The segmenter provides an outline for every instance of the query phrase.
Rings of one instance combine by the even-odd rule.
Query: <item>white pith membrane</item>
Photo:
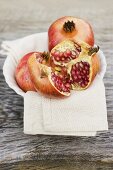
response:
[[[76,60],[69,63],[68,67],[68,71],[70,74],[72,81],[72,88],[74,91],[74,89],[78,90],[82,90],[86,89],[89,85],[91,81],[92,77],[92,63],[91,58],[94,56],[83,56],[85,57],[80,57],[76,59]]]
[[[51,51],[51,59],[53,60],[54,64],[59,65],[65,65],[72,60],[75,60],[79,55],[81,51],[81,46],[77,43],[70,40],[65,40],[63,41],[54,47]]]

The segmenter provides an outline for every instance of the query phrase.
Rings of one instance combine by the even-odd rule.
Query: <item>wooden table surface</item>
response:
[[[31,169],[29,170],[46,169],[58,170],[57,169],[94,170],[113,169],[113,0],[87,0],[83,1],[71,0],[67,1],[67,0],[19,0],[20,1],[14,0],[0,0],[0,43],[4,40],[11,40],[28,35],[34,33],[46,31],[51,23],[57,18],[61,16],[69,15],[81,17],[88,20],[91,23],[95,33],[96,44],[100,46],[106,56],[108,66],[104,81],[106,89],[106,98],[107,102],[108,118],[109,128],[108,132],[98,132],[96,137],[89,137],[49,136],[39,135],[33,136],[23,134],[23,99],[19,96],[12,90],[8,86],[5,82],[2,72],[2,68],[5,58],[4,56],[0,55],[0,170],[14,169],[16,170]]]

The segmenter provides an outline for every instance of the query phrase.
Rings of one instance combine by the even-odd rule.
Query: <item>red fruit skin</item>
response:
[[[29,58],[34,52],[33,52],[26,54],[20,61],[16,69],[15,74],[15,78],[18,85],[24,92],[31,91],[36,91],[32,82],[30,76],[27,64],[27,62]]]
[[[66,39],[68,39],[76,41],[80,39],[81,40],[87,43],[92,46],[94,45],[94,36],[93,31],[90,24],[82,19],[77,18],[69,16],[64,16],[66,17],[63,17],[55,21],[49,28],[48,32],[49,50],[50,52],[52,49],[52,48],[62,41]],[[71,32],[65,32],[63,28],[64,23],[68,21],[73,21],[75,24],[75,30],[74,30]]]

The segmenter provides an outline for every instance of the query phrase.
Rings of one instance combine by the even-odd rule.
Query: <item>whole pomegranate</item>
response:
[[[32,82],[29,72],[27,64],[29,57],[35,53],[36,57],[38,62],[40,62],[44,64],[47,62],[48,58],[48,57],[47,53],[43,52],[45,53],[37,52],[32,52],[30,53],[29,53],[22,57],[22,58],[17,66],[15,73],[15,78],[17,83],[22,90],[26,92],[27,91],[36,91],[33,83]]]
[[[33,84],[30,78],[30,76],[27,65],[28,58],[33,54],[31,53],[26,54],[24,57],[23,56],[19,63],[16,69],[15,74],[15,78],[17,83],[22,90],[26,92],[27,91],[35,91],[34,85]]]
[[[56,21],[52,23],[50,27],[49,26],[48,35],[49,47],[48,47],[51,52],[52,48],[62,41],[66,39],[74,40],[75,41],[80,39],[81,40],[87,43],[92,46],[94,45],[94,36],[92,28],[90,24],[82,19],[70,16],[66,16],[61,18],[56,20]]]

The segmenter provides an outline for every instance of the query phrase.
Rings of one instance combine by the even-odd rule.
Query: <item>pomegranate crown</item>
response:
[[[44,51],[42,54],[42,56],[47,62],[49,58],[50,57],[49,52]]]
[[[74,29],[75,31],[75,23],[73,21],[69,21],[68,19],[68,21],[64,23],[63,28],[64,31],[67,32],[73,32]]]

